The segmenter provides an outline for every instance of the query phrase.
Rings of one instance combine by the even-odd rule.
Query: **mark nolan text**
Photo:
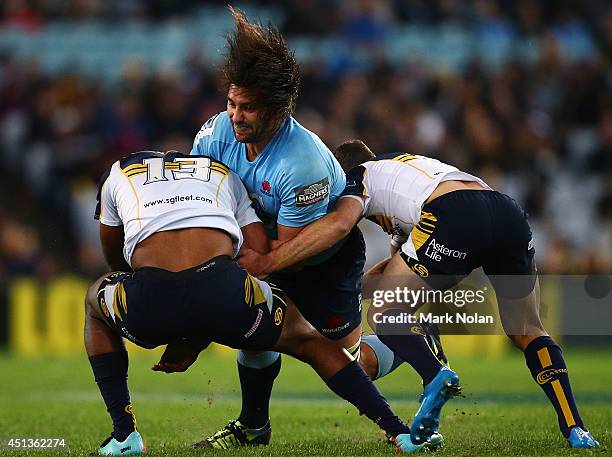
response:
[[[392,315],[380,313],[374,313],[373,317],[374,323],[379,324],[432,324],[494,324],[494,317],[491,315],[485,315],[477,313],[447,313],[439,315],[431,313],[427,313],[416,315],[408,313],[401,313]]]

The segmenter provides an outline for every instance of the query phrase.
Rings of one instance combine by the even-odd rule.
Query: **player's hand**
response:
[[[262,255],[255,251],[249,249],[245,249],[241,254],[237,261],[240,266],[248,271],[252,275],[259,278],[263,279],[269,272],[267,269],[268,265],[267,259],[265,255]]]
[[[200,351],[189,342],[184,340],[168,344],[158,363],[152,366],[152,371],[160,371],[168,373],[179,372],[184,372],[196,361]]]

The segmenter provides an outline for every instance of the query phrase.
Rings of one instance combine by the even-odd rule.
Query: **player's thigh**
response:
[[[101,319],[105,322],[112,328],[114,328],[114,323],[111,314],[113,311],[111,303],[109,308],[107,287],[115,287],[126,279],[131,277],[131,273],[123,272],[112,272],[103,275],[94,282],[88,289],[85,300],[86,306],[86,314],[93,317]]]
[[[284,319],[280,335],[274,345],[273,349],[280,352],[302,359],[304,359],[305,353],[305,347],[308,342],[322,338],[319,332],[304,318],[295,304],[290,299],[286,298],[285,303],[286,305],[284,315]]]
[[[398,287],[402,289],[412,290],[429,289],[430,286],[424,277],[422,271],[418,267],[412,268],[410,264],[412,260],[405,254],[399,251],[392,256],[380,276],[371,278],[375,281],[374,286],[379,292],[396,291]],[[422,274],[416,274],[415,269],[421,271]]]

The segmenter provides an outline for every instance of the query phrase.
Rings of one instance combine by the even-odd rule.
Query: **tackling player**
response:
[[[391,436],[409,432],[409,428],[399,420],[358,363],[338,344],[320,335],[302,316],[283,291],[251,276],[233,261],[245,239],[249,247],[266,250],[267,239],[264,230],[238,177],[221,163],[204,156],[186,156],[178,152],[162,153],[145,151],[132,154],[114,163],[102,181],[96,211],[104,255],[114,272],[101,277],[89,288],[86,299],[85,345],[94,376],[113,422],[113,433],[99,448],[100,455],[131,455],[144,453],[145,449],[132,409],[127,383],[128,357],[122,342],[123,337],[146,349],[178,341],[188,341],[196,355],[212,341],[235,348],[254,350],[276,349],[310,364],[333,392],[352,403]],[[221,441],[220,447],[231,447],[231,440]],[[425,446],[414,446],[409,452],[420,450]]]
[[[220,113],[205,123],[195,138],[192,153],[207,155],[225,164],[239,175],[248,190],[256,211],[266,226],[271,238],[286,241],[297,235],[305,226],[323,216],[335,202],[346,185],[344,172],[329,150],[317,136],[300,125],[291,115],[294,111],[300,78],[298,65],[279,31],[270,25],[266,29],[247,20],[242,13],[230,7],[236,23],[236,31],[228,37],[228,55],[222,69],[227,99],[227,112]],[[279,273],[271,279],[284,289],[310,323],[324,335],[339,342],[362,363],[367,373],[374,379],[385,375],[401,362],[375,335],[369,335],[361,345],[361,277],[365,259],[363,238],[358,228],[353,228],[339,241],[315,258],[308,259],[299,270]],[[266,444],[270,441],[269,401],[274,380],[279,373],[281,361],[278,353],[254,353],[239,351],[238,368],[242,391],[242,408],[238,419],[198,445],[214,447],[218,440],[237,428],[243,431],[234,442],[241,444]],[[433,373],[431,378],[423,377],[428,384],[440,367],[440,363],[428,345],[426,338],[417,336],[413,345],[415,357],[405,359],[421,373]]]
[[[416,155],[396,153],[377,157],[361,141],[349,141],[339,146],[336,156],[347,173],[347,185],[335,210],[301,232],[298,236],[264,256],[249,251],[239,262],[257,276],[288,267],[325,249],[346,235],[362,217],[371,218],[393,237],[394,245],[402,248],[384,265],[383,276],[391,276],[402,279],[402,285],[417,290],[423,286],[444,291],[454,286],[474,269],[482,266],[495,288],[503,326],[512,342],[524,352],[526,363],[533,377],[546,394],[556,411],[561,432],[572,447],[592,448],[600,446],[584,426],[573,397],[567,369],[560,347],[545,331],[539,317],[539,289],[531,231],[524,212],[512,198],[494,191],[480,179],[434,159]],[[412,425],[412,442],[421,442],[438,427],[437,421],[419,412]],[[399,356],[407,349],[400,335],[380,335],[381,340],[394,349]],[[412,444],[409,437],[402,436],[397,440],[400,446]],[[433,401],[426,386],[422,404]]]

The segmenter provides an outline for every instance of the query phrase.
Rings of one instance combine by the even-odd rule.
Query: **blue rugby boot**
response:
[[[436,451],[443,446],[443,438],[441,434],[434,432],[428,441],[420,444],[413,444],[410,434],[401,434],[396,437],[395,442],[398,452],[407,453],[430,452]]]
[[[571,448],[596,448],[600,447],[599,441],[595,440],[591,433],[579,427],[575,427],[571,429],[570,434],[568,438],[568,442]]]
[[[122,442],[117,441],[114,437],[111,436],[104,441],[98,451],[98,455],[124,456],[145,454],[146,450],[142,437],[138,431],[134,431]]]
[[[206,439],[192,445],[192,448],[207,448],[226,449],[247,446],[269,445],[271,437],[271,426],[269,420],[262,428],[253,429],[249,429],[237,420],[231,420],[225,427]]]
[[[434,432],[438,431],[441,410],[445,403],[451,398],[461,393],[461,388],[458,375],[448,367],[443,366],[433,380],[425,386],[424,391],[421,397],[421,404],[410,427],[412,440],[416,444],[421,444],[426,442]]]

